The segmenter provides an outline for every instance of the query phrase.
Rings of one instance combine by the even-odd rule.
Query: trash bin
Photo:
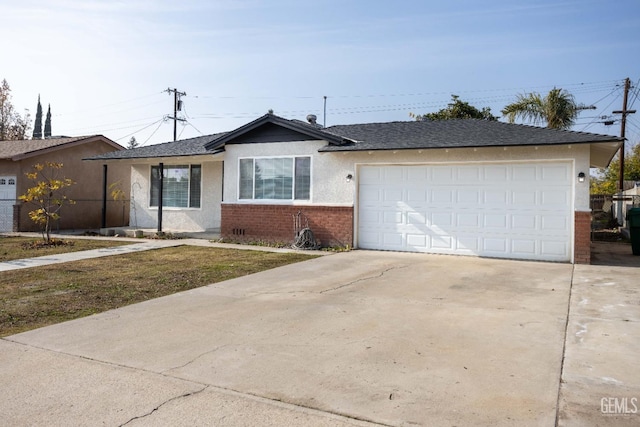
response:
[[[627,214],[628,227],[629,227],[632,250],[633,255],[640,255],[640,208],[630,208]]]

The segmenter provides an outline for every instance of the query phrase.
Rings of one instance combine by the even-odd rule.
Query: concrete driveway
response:
[[[589,356],[578,340],[571,340],[577,376],[570,378],[572,389],[560,389],[562,367],[574,265],[511,261],[463,257],[360,251],[327,256],[13,336],[0,341],[0,412],[6,425],[214,425],[219,426],[258,425],[289,426],[416,425],[552,425],[593,420],[603,423],[639,421],[638,416],[606,417],[599,413],[601,393],[615,393],[615,382],[590,394],[582,385],[594,377],[584,365]],[[637,393],[640,370],[636,366],[624,392]],[[638,342],[638,313],[626,331]],[[568,322],[571,335],[576,327],[578,323]],[[580,276],[589,279],[589,265]],[[581,302],[572,297],[571,305]]]

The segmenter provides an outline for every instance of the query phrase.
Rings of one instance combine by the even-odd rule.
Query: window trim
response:
[[[236,201],[239,203],[267,204],[308,204],[312,202],[313,198],[313,155],[302,154],[304,155],[282,155],[260,156],[251,156],[237,157]],[[292,191],[290,199],[255,199],[255,160],[260,159],[284,159],[292,159]],[[309,199],[295,199],[295,195],[296,189],[295,184],[296,158],[309,158]],[[253,181],[252,198],[240,198],[241,180],[241,167],[240,165],[242,160],[252,160],[253,172],[252,183]]]
[[[187,166],[189,171],[188,174],[189,178],[187,200],[190,206],[191,202],[191,193],[192,185],[191,178],[193,166],[200,166],[200,207],[192,207],[166,206],[163,202],[162,210],[188,210],[195,211],[202,210],[203,202],[203,192],[204,168],[202,164],[194,163],[181,163],[179,164],[168,164],[163,165],[163,170],[174,168]],[[153,187],[153,168],[159,168],[159,165],[155,164],[151,164],[149,167],[149,182],[148,205],[148,210],[156,210],[159,208],[158,204],[152,206],[152,194],[151,194]]]

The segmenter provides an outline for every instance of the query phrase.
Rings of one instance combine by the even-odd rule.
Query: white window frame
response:
[[[255,203],[284,204],[300,204],[311,203],[313,195],[313,184],[312,180],[313,174],[313,155],[277,155],[275,156],[251,156],[239,157],[237,163],[236,200],[240,203]],[[292,199],[255,199],[255,160],[264,159],[284,159],[292,159],[293,166],[292,187]],[[297,158],[309,158],[309,199],[295,199],[295,193],[296,189],[295,184],[295,163]],[[240,198],[241,182],[241,167],[240,165],[242,160],[253,160],[253,177],[252,198]]]
[[[162,210],[201,210],[203,203],[203,191],[204,169],[203,164],[186,164],[182,163],[180,164],[163,165],[163,170],[174,168],[187,166],[189,169],[188,177],[189,175],[188,193],[187,198],[189,206],[188,207],[170,206],[163,205]],[[191,180],[192,168],[194,166],[200,167],[200,207],[191,207],[191,196],[192,184]],[[151,210],[159,208],[158,204],[152,206],[153,171],[153,167],[158,169],[159,165],[149,165],[149,184],[148,203]]]

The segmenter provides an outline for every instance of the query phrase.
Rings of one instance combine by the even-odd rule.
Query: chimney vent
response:
[[[317,116],[313,114],[308,114],[306,117],[307,121],[311,124],[313,125],[317,125]]]

